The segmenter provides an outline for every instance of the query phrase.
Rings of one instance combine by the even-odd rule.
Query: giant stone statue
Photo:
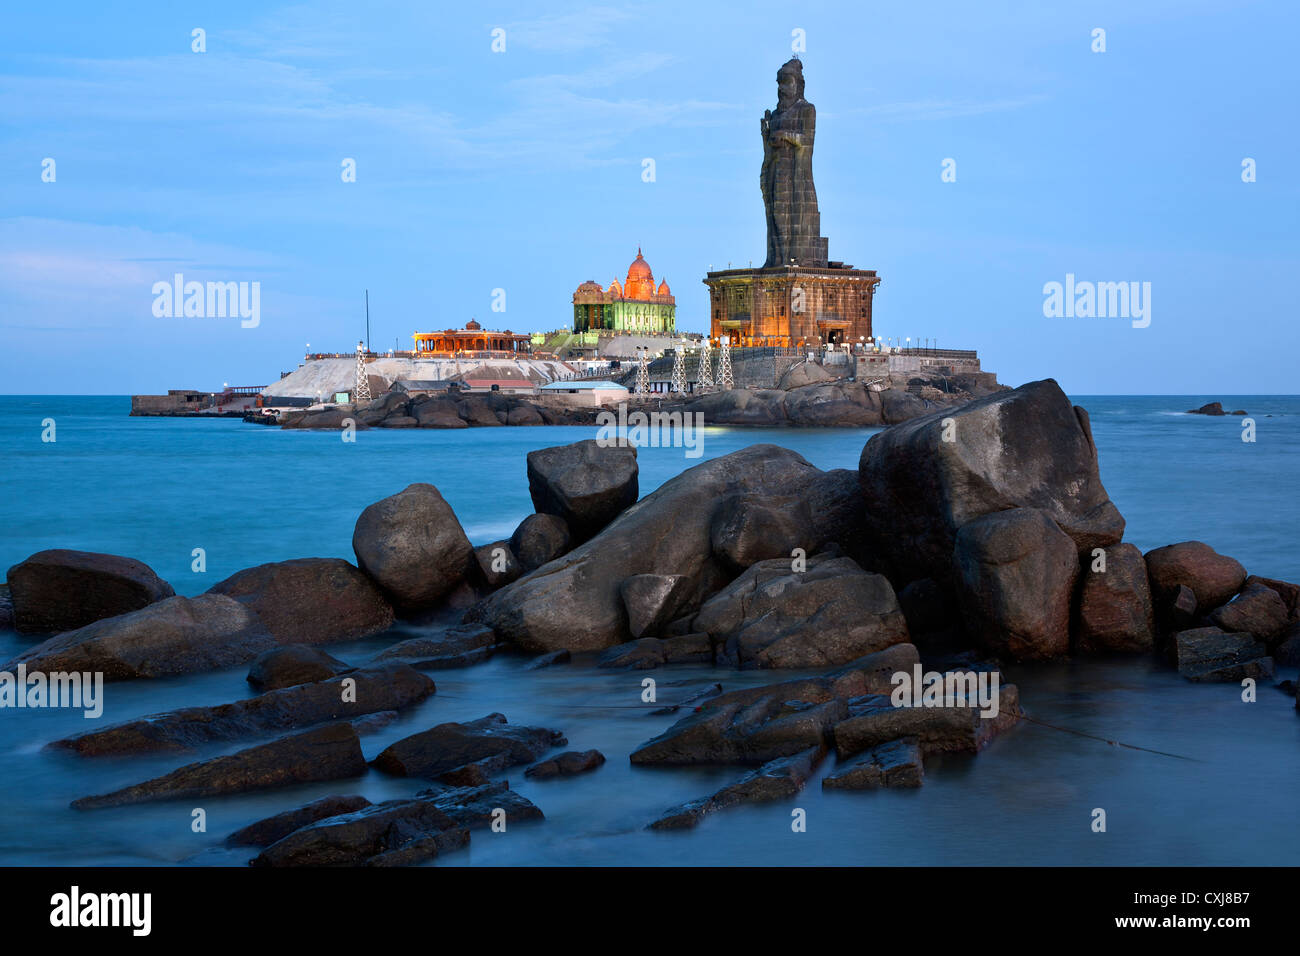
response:
[[[828,240],[820,236],[820,219],[812,172],[812,159],[816,120],[815,107],[804,98],[804,80],[801,61],[793,57],[778,70],[778,103],[775,111],[767,110],[761,122],[764,150],[761,183],[767,218],[767,256],[765,268],[790,265],[792,261],[799,267],[826,268],[828,264]]]

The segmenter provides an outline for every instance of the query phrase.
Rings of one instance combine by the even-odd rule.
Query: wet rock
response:
[[[1230,602],[1215,609],[1209,616],[1211,622],[1225,632],[1248,632],[1268,645],[1281,637],[1288,624],[1288,609],[1281,595],[1275,590],[1261,583],[1248,585]]]
[[[681,574],[694,582],[691,606],[725,582],[727,576],[712,554],[709,532],[713,510],[724,496],[744,492],[779,495],[792,494],[821,473],[796,453],[771,445],[755,445],[691,468],[626,510],[596,537],[543,568],[499,590],[469,612],[468,619],[489,624],[505,639],[535,653],[564,648],[574,651],[600,650],[631,639],[620,584],[634,574]]]
[[[460,585],[477,565],[472,547],[452,509],[432,484],[416,483],[367,507],[356,521],[352,543],[359,567],[376,582],[397,610],[409,614],[432,608]]]
[[[571,539],[568,527],[562,518],[549,514],[534,513],[523,520],[510,539],[510,549],[515,555],[523,572],[527,574],[561,556],[570,549]]]
[[[1072,406],[1055,381],[1048,379],[978,399],[958,408],[946,408],[885,430],[866,442],[858,471],[866,505],[866,522],[871,546],[892,565],[901,581],[930,577],[943,581],[949,578],[957,530],[977,517],[1013,508],[1034,508],[1045,512],[1073,541],[1080,553],[1120,542],[1125,523],[1102,486],[1087,412]]]
[[[1175,635],[1173,644],[1178,672],[1189,680],[1197,682],[1237,682],[1247,678],[1264,679],[1273,677],[1274,663],[1265,646],[1257,641],[1251,633],[1226,633],[1218,627],[1202,627],[1181,632]]]
[[[469,424],[475,426],[499,426],[503,424],[497,416],[489,398],[483,395],[470,395],[460,400],[457,404],[458,415]]]
[[[911,788],[922,786],[924,780],[923,757],[918,737],[907,737],[882,744],[838,763],[833,772],[822,779],[822,788],[855,790],[904,787]]]
[[[1245,582],[1243,590],[1249,589],[1254,585],[1262,585],[1275,591],[1282,600],[1286,608],[1289,620],[1296,620],[1300,610],[1300,585],[1293,583],[1264,577],[1256,575],[1250,575]]]
[[[651,669],[666,663],[666,658],[663,641],[657,638],[643,638],[610,648],[603,653],[597,663],[597,667],[623,669]]]
[[[546,424],[536,408],[530,405],[520,405],[510,410],[507,414],[507,424],[514,426],[538,426]]]
[[[1165,595],[1163,607],[1157,614],[1157,619],[1163,630],[1175,632],[1191,628],[1197,616],[1198,603],[1194,592],[1185,585],[1179,585],[1177,590]]]
[[[393,623],[393,610],[370,578],[356,567],[340,559],[308,558],[260,565],[240,571],[211,588],[209,593],[228,595],[253,610],[278,643],[316,645],[358,639],[383,631]]]
[[[1045,512],[1030,508],[1018,508],[979,517],[963,526],[957,534],[953,560],[959,575],[958,594],[967,631],[989,652],[1011,660],[1035,660],[1065,656],[1069,650],[1070,605],[1079,568],[1075,545]]]
[[[1300,622],[1290,624],[1280,637],[1277,645],[1273,650],[1272,655],[1277,665],[1283,667],[1295,667],[1300,666]]]
[[[924,578],[908,583],[897,595],[900,608],[904,615],[911,640],[919,645],[930,646],[937,644],[963,643],[964,635],[960,606],[952,591],[931,578]]]
[[[367,798],[357,795],[329,796],[302,806],[253,823],[229,835],[225,842],[227,846],[239,846],[266,847],[301,828],[326,818],[356,811],[372,805]]]
[[[865,572],[849,558],[808,559],[805,571],[792,571],[790,559],[759,562],[703,605],[692,626],[708,634],[719,647],[719,660],[744,668],[765,667],[820,667],[843,663],[909,639],[905,621],[889,582],[882,576]]]
[[[210,743],[267,735],[335,720],[350,719],[387,711],[400,711],[431,696],[436,688],[432,680],[402,663],[391,662],[358,669],[345,675],[318,682],[292,686],[222,705],[192,707],[151,715],[53,742],[50,747],[70,750],[82,756],[115,755],[185,751]]]
[[[1198,541],[1188,541],[1154,549],[1146,554],[1147,571],[1153,596],[1158,604],[1173,601],[1180,586],[1186,586],[1194,593],[1199,613],[1205,613],[1227,601],[1240,590],[1246,579],[1245,568],[1234,559],[1217,553],[1210,546]]]
[[[586,440],[572,444],[535,450],[527,455],[527,470],[530,493],[537,512],[560,516],[571,531],[575,543],[582,543],[593,537],[627,508],[636,502],[639,495],[637,455],[635,446],[609,444],[603,447],[597,440]]]
[[[1018,722],[1020,711],[1017,686],[1000,682],[996,716],[982,717],[979,706],[961,706],[957,697],[945,695],[942,706],[894,706],[888,695],[874,695],[852,702],[853,715],[833,727],[833,739],[838,756],[843,759],[905,737],[916,737],[924,755],[939,752],[977,752],[987,746],[993,738]]]
[[[885,424],[892,425],[912,420],[932,413],[934,408],[918,396],[899,388],[890,388],[880,393],[881,407],[881,418]]]
[[[428,800],[458,825],[472,830],[491,827],[496,811],[503,811],[507,826],[516,823],[541,820],[545,818],[541,810],[524,797],[510,790],[505,780],[470,788],[433,788],[421,791],[417,797]]]
[[[650,712],[650,716],[666,716],[678,712],[682,707],[715,698],[721,694],[723,689],[721,683],[715,683],[701,691],[690,695],[678,702],[665,705]]]
[[[9,589],[7,584],[0,584],[0,631],[12,629],[14,625],[13,620],[13,611],[12,600]]]
[[[425,861],[445,852],[465,846],[469,836],[467,829],[458,825],[429,800],[419,798],[389,801],[323,819],[294,831],[266,848],[251,861],[251,865],[271,867],[306,866],[356,866],[374,862],[382,864],[411,864]]]
[[[564,753],[528,767],[524,772],[526,776],[541,779],[574,775],[595,770],[606,762],[605,756],[596,749],[580,752],[572,751]]]
[[[345,673],[353,669],[350,665],[316,648],[300,645],[288,645],[271,649],[261,654],[253,661],[247,679],[248,683],[261,692],[325,680]]]
[[[448,722],[395,742],[382,752],[373,762],[376,768],[394,775],[436,779],[439,775],[484,758],[504,755],[514,765],[533,762],[549,749],[567,742],[560,732],[548,729],[509,724],[502,714],[493,714],[467,723]]]
[[[1107,652],[1140,652],[1153,650],[1155,643],[1155,613],[1143,555],[1133,544],[1121,543],[1104,549],[1104,570],[1092,570],[1098,562],[1090,555],[1084,555],[1073,631],[1075,651],[1084,653]]]
[[[641,574],[628,576],[621,584],[620,591],[628,616],[629,630],[633,638],[652,636],[663,630],[675,617],[689,598],[692,589],[690,579],[682,575]]]
[[[475,549],[474,554],[484,579],[490,588],[499,588],[519,578],[525,572],[511,549],[509,540],[501,540]]]
[[[848,717],[847,701],[834,697],[819,704],[796,700],[781,700],[777,695],[768,695],[747,703],[742,699],[727,699],[725,695],[709,702],[695,712],[681,719],[664,733],[643,744],[630,755],[631,763],[639,765],[743,764],[756,765],[813,747],[827,746],[831,728]]]
[[[650,825],[650,829],[680,829],[694,827],[708,814],[734,806],[787,799],[797,794],[804,786],[825,754],[823,747],[811,747],[798,753],[775,759],[719,790],[709,798],[690,802],[668,812]]]
[[[710,529],[712,551],[727,567],[731,573],[738,573],[763,560],[783,559],[788,567],[795,549],[801,549],[805,555],[816,546],[811,518],[805,500],[797,495],[774,499],[748,494],[730,495],[721,501],[714,513]]]
[[[171,597],[136,611],[106,619],[56,636],[20,654],[4,666],[10,673],[23,663],[29,672],[101,672],[107,681],[171,676],[245,664],[277,644],[257,615],[232,598],[208,593],[194,598]]]
[[[400,415],[391,415],[379,423],[379,427],[388,428],[415,428],[419,426],[418,420],[412,416]]]
[[[867,546],[866,531],[866,501],[862,493],[856,469],[833,469],[815,477],[801,491],[803,509],[810,517],[813,544],[808,553],[812,554],[830,544],[838,545],[843,553],[852,558],[867,571],[879,571]]]
[[[790,367],[780,377],[777,387],[783,390],[789,390],[809,385],[829,382],[833,380],[834,376],[822,366],[815,363],[804,361]]]
[[[374,662],[399,660],[417,669],[427,670],[463,667],[489,659],[496,651],[497,641],[494,632],[488,627],[473,624],[448,626],[435,636],[415,638],[390,646],[375,656]]]
[[[525,666],[525,670],[537,670],[570,662],[571,656],[569,651],[564,649],[554,651],[536,656]]]
[[[357,419],[357,412],[350,407],[345,406],[333,408],[309,411],[300,417],[289,417],[284,419],[283,427],[287,429],[321,429],[340,430],[351,425],[358,430],[364,430],[368,426]]]
[[[1226,414],[1220,402],[1215,401],[1207,403],[1196,409],[1192,409],[1187,412],[1190,414],[1196,414],[1214,416],[1222,416]]]
[[[702,414],[707,424],[777,426],[789,424],[786,408],[786,393],[778,389],[732,389],[709,393],[690,402],[685,409],[686,414]]]
[[[74,630],[104,619],[136,611],[175,594],[171,586],[157,576],[148,566],[137,560],[110,554],[58,549],[38,552],[8,569],[7,579],[13,610],[13,627],[21,633],[54,633]]]
[[[81,798],[72,802],[73,809],[93,809],[175,799],[191,799],[269,789],[306,783],[359,777],[367,771],[357,731],[347,723],[335,723],[283,738],[229,755],[189,764],[163,776],[107,794]]]

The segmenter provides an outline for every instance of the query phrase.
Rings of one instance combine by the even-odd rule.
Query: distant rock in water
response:
[[[7,578],[13,610],[13,626],[21,633],[56,633],[73,630],[103,619],[138,610],[175,594],[174,589],[140,561],[115,555],[81,551],[56,549],[39,552],[8,569]]]
[[[1238,416],[1243,416],[1248,413],[1244,410],[1235,410],[1231,412],[1225,412],[1221,403],[1216,401],[1207,403],[1196,409],[1191,409],[1186,413],[1213,416],[1223,416],[1228,414]]]

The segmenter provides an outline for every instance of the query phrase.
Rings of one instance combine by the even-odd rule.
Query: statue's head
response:
[[[801,61],[796,58],[790,58],[778,71],[777,77],[778,87],[778,107],[784,107],[802,99],[804,95],[804,80]]]

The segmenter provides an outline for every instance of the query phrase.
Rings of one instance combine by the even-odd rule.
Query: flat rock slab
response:
[[[569,751],[528,767],[525,771],[525,776],[540,779],[574,775],[595,770],[607,761],[600,751],[593,749],[582,752]]]
[[[464,723],[449,722],[395,742],[381,753],[372,763],[377,768],[390,774],[436,780],[440,775],[487,758],[500,758],[507,761],[506,766],[533,762],[552,747],[564,745],[567,741],[560,732],[543,728],[509,725],[503,714],[495,713],[478,720]]]
[[[801,790],[825,754],[822,747],[812,747],[798,753],[771,761],[719,790],[710,797],[689,802],[669,811],[650,825],[649,829],[681,829],[694,827],[706,816],[716,811],[744,804],[769,802],[790,798]]]
[[[297,685],[223,705],[188,708],[152,715],[97,731],[85,733],[53,742],[50,747],[70,750],[82,756],[120,755],[191,750],[204,744],[272,734],[330,721],[402,710],[436,693],[434,681],[399,661],[370,666],[329,680]],[[344,681],[354,682],[345,688]]]
[[[198,798],[269,789],[305,783],[359,777],[367,771],[357,732],[349,723],[336,723],[286,737],[229,755],[187,765],[160,777],[107,794],[81,798],[72,802],[73,809],[95,809],[164,800]]]
[[[839,763],[832,773],[822,779],[823,789],[845,789],[854,790],[905,787],[920,787],[924,782],[923,756],[918,737],[909,737],[883,744]]]
[[[1226,633],[1217,627],[1203,627],[1180,632],[1174,636],[1173,646],[1178,670],[1181,675],[1194,682],[1237,682],[1246,678],[1266,679],[1273,677],[1274,663],[1265,645],[1257,642],[1254,635],[1249,633]]]
[[[955,706],[951,701],[939,706],[894,706],[888,695],[873,695],[853,702],[854,715],[833,727],[833,739],[838,756],[843,759],[904,737],[916,737],[924,755],[939,752],[977,752],[989,744],[993,738],[1019,721],[1018,688],[1013,684],[1001,684],[999,688],[998,712],[996,716],[982,717],[977,706]]]
[[[253,823],[229,835],[225,842],[227,846],[239,846],[266,847],[299,829],[323,819],[356,811],[372,805],[367,798],[357,795],[330,796]]]
[[[175,595],[174,589],[141,561],[115,555],[62,549],[40,551],[10,568],[7,575],[13,609],[13,624],[18,631],[26,633],[56,633],[77,629],[102,619],[138,610],[154,602]]]
[[[433,636],[412,638],[386,648],[374,657],[375,662],[397,660],[404,662],[415,668],[423,670],[449,669],[471,665],[489,659],[499,646],[493,629],[480,625],[469,624],[452,626]]]

